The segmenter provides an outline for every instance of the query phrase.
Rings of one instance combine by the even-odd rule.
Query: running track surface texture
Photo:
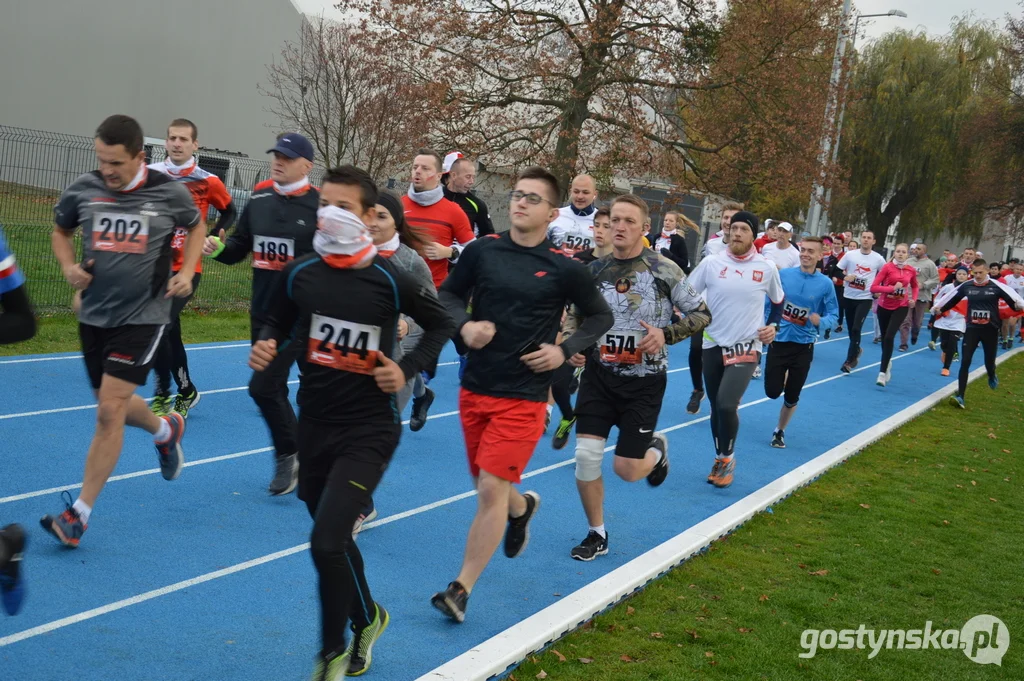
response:
[[[312,522],[295,494],[275,499],[264,492],[273,471],[268,434],[246,390],[248,344],[240,342],[191,347],[192,374],[205,396],[190,417],[183,446],[189,463],[176,482],[162,480],[150,436],[130,428],[115,476],[99,499],[79,549],[64,549],[38,526],[37,518],[62,511],[61,488],[76,495],[96,414],[80,358],[73,354],[0,359],[0,523],[22,522],[30,534],[25,566],[29,592],[21,615],[0,618],[0,677],[25,681],[62,679],[240,681],[306,678],[319,645],[315,573],[306,547]],[[697,416],[684,412],[692,387],[686,363],[688,342],[670,349],[670,380],[658,427],[669,432],[671,473],[661,488],[625,483],[614,477],[606,455],[606,519],[611,553],[588,564],[571,560],[569,551],[588,530],[574,484],[574,437],[561,452],[550,448],[550,432],[537,448],[522,488],[538,490],[543,499],[524,555],[509,561],[499,549],[471,596],[465,624],[452,624],[429,605],[429,597],[457,575],[467,531],[476,509],[457,413],[457,357],[449,344],[432,387],[437,395],[427,427],[417,433],[406,433],[375,497],[380,516],[358,537],[374,596],[391,612],[391,625],[378,643],[367,677],[397,681],[417,678],[730,505],[773,480],[950,383],[939,374],[939,355],[921,342],[906,353],[896,352],[891,386],[876,387],[880,349],[867,330],[861,367],[850,376],[838,372],[848,346],[845,333],[820,344],[784,451],[768,446],[782,400],[766,400],[761,379],[752,381],[742,403],[735,484],[721,491],[704,482],[714,458],[705,399]]]

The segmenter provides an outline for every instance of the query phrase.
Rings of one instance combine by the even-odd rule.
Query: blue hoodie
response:
[[[817,339],[819,330],[833,329],[838,319],[838,303],[833,282],[826,276],[817,271],[811,274],[806,274],[798,267],[781,269],[779,272],[785,296],[783,307],[783,316],[775,341],[802,343],[814,343]],[[821,318],[818,326],[814,326],[806,319],[813,313],[817,313]],[[769,308],[766,304],[766,315]]]

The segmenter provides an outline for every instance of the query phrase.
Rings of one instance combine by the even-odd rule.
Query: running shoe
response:
[[[187,394],[178,393],[174,401],[173,411],[179,413],[184,419],[188,418],[189,411],[200,403],[201,393],[193,387],[191,393]]]
[[[312,681],[343,681],[349,668],[349,663],[348,650],[340,654],[335,654],[326,659],[321,653],[317,655],[314,666]]]
[[[874,338],[873,341],[874,344],[880,344],[881,342],[881,338]]]
[[[883,387],[886,387],[887,377],[886,372],[880,372],[876,381],[876,385]]]
[[[961,409],[965,409],[965,405],[963,396],[957,395],[953,395],[948,399],[952,405]]]
[[[995,390],[998,388],[999,382],[997,377],[992,377],[988,379],[988,384],[990,389]]]
[[[756,379],[760,379],[762,375],[762,370],[759,364],[754,368],[752,378]]]
[[[1012,349],[1013,345],[1013,342],[1011,338],[1008,338],[1005,342],[1004,349],[1008,349],[1006,350]]]
[[[41,526],[68,547],[74,548],[78,547],[80,539],[88,527],[81,519],[78,513],[73,507],[71,496],[66,490],[62,495],[66,508],[59,516],[44,515],[40,521]]]
[[[724,488],[730,486],[733,481],[735,462],[735,456],[727,458],[717,457],[714,464],[711,474],[709,476],[708,481],[717,488]]]
[[[843,326],[842,324],[838,324],[835,329],[836,332],[839,333],[843,331]]]
[[[944,368],[940,372],[942,376],[946,377],[950,376],[950,371],[951,370]]]
[[[378,603],[375,604],[376,614],[373,621],[367,626],[360,628],[352,625],[353,637],[345,654],[349,657],[347,676],[360,676],[369,670],[372,660],[372,650],[375,643],[388,627],[390,620],[388,611]]]
[[[953,358],[953,362],[959,362],[960,360],[960,354],[957,350],[954,354]]]
[[[827,328],[824,334],[824,339],[826,340],[830,340],[831,330]]]
[[[591,530],[583,541],[571,550],[570,555],[573,559],[586,562],[594,560],[597,556],[606,555],[608,552],[608,541],[607,534],[604,536],[595,531]]]
[[[906,344],[901,344],[899,347],[899,351],[902,352],[906,352],[909,350],[909,346]]]
[[[277,496],[286,495],[292,492],[297,485],[298,479],[298,467],[297,454],[282,456],[275,457],[275,474],[268,488],[269,495]]]
[[[353,528],[353,537],[355,537],[361,530],[365,523],[370,522],[378,517],[378,513],[371,498],[369,506],[363,510],[357,518]]]
[[[509,516],[508,525],[505,537],[504,548],[505,555],[509,558],[514,558],[520,555],[529,543],[529,524],[539,507],[541,500],[539,494],[533,491],[529,491],[522,493],[527,505],[524,515],[515,518]]]
[[[575,414],[571,419],[561,418],[552,440],[552,447],[556,450],[560,450],[564,448],[570,436],[573,426],[576,422]]]
[[[885,372],[886,382],[891,382],[892,372],[892,362],[890,361],[889,365]]]
[[[928,348],[932,351],[936,350],[936,342],[934,341],[929,341],[928,344]]]
[[[649,485],[653,487],[657,487],[661,485],[667,477],[669,470],[668,443],[665,435],[661,433],[654,433],[650,447],[661,452],[662,456],[658,463],[654,466],[646,478]]]
[[[916,346],[919,337],[917,336],[911,336],[910,344],[914,346]]]
[[[841,369],[841,373],[851,374],[853,366],[848,360],[842,364]]]
[[[686,407],[687,414],[697,414],[700,410],[700,405],[705,393],[701,390],[693,390]]]
[[[184,463],[184,455],[180,443],[185,431],[185,420],[179,413],[172,411],[169,415],[162,417],[169,425],[171,434],[166,441],[155,443],[162,476],[169,481],[175,480],[179,475]]]
[[[412,411],[409,424],[410,431],[416,432],[422,429],[425,425],[428,419],[428,411],[435,398],[435,394],[429,387],[425,387],[425,391],[422,397],[416,398],[414,397],[412,403]]]
[[[150,410],[159,417],[167,416],[172,410],[172,401],[170,395],[157,395],[152,398],[150,405]]]
[[[774,431],[772,439],[770,443],[771,447],[783,449],[786,448],[785,438],[785,434],[783,430],[778,429]]]
[[[431,599],[431,604],[437,609],[456,622],[460,623],[464,622],[466,609],[469,595],[463,585],[457,581],[452,581],[444,591],[436,593]]]
[[[16,615],[20,610],[25,594],[25,586],[20,570],[23,553],[26,543],[26,536],[23,528],[15,523],[0,529],[0,541],[4,544],[8,558],[6,566],[0,572],[0,600],[6,613],[11,616]]]

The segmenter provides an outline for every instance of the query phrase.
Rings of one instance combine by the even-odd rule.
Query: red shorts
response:
[[[544,430],[546,403],[512,398],[502,398],[483,395],[461,388],[459,409],[471,474],[476,478],[482,470],[513,483],[519,483],[527,465]]]

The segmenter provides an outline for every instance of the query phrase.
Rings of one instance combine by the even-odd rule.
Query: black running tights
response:
[[[882,350],[880,372],[886,372],[889,367],[894,348],[895,338],[901,325],[907,316],[909,308],[904,306],[891,310],[879,306],[877,312],[882,338]]]
[[[710,420],[717,455],[730,457],[733,453],[739,426],[738,408],[742,397],[752,378],[754,370],[760,364],[753,362],[724,366],[723,361],[722,349],[716,346],[703,351],[702,361],[707,393],[711,409]]]
[[[959,375],[958,394],[963,397],[967,386],[971,363],[977,347],[981,344],[984,354],[984,361],[989,380],[996,378],[996,360],[999,329],[994,326],[987,324],[983,326],[968,327],[964,336]]]

